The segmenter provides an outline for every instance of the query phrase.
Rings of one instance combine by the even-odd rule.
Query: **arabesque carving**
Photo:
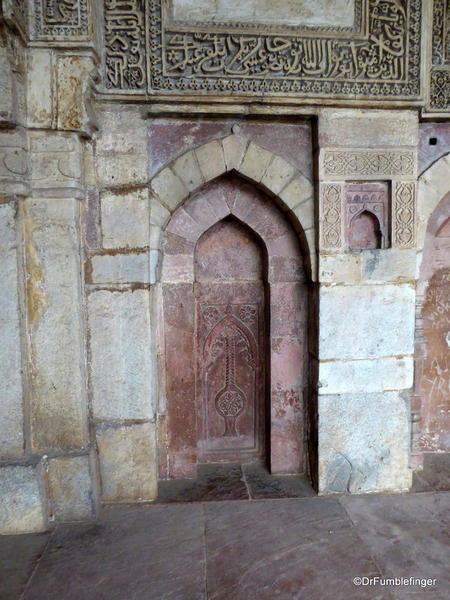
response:
[[[33,38],[38,39],[66,38],[70,40],[86,39],[90,31],[89,23],[90,15],[88,0],[35,0],[34,5],[34,23]]]
[[[368,177],[372,176],[377,179],[398,177],[403,176],[409,177],[415,175],[416,165],[416,156],[414,151],[399,150],[399,151],[346,150],[324,150],[322,156],[322,167],[323,175],[327,177],[339,178],[360,177]]]
[[[396,182],[394,186],[392,201],[392,237],[394,247],[403,248],[410,248],[415,246],[416,215],[416,196],[415,189],[416,187],[414,182]]]
[[[323,184],[321,187],[321,210],[322,216],[321,220],[322,226],[321,244],[324,249],[340,248],[342,244],[341,224],[342,218],[342,186],[338,184]]]
[[[105,0],[105,28],[106,54],[104,80],[105,91],[145,93],[145,63],[149,75],[147,93],[187,92],[220,94],[226,93],[340,97],[351,95],[374,98],[412,98],[420,95],[420,50],[421,0],[356,0],[355,28],[323,27],[261,26],[239,23],[207,23],[196,25],[171,22],[168,6],[160,0]],[[145,32],[142,25],[146,21],[147,45],[145,50]]]
[[[432,112],[445,112],[450,110],[450,0],[433,0],[433,7],[432,49],[432,66],[430,72],[430,84],[429,105],[426,109]]]

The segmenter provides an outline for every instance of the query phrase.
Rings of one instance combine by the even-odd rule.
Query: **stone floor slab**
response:
[[[310,497],[317,495],[307,478],[299,475],[271,475],[263,465],[251,463],[242,465],[245,480],[247,484],[251,499]]]
[[[206,506],[207,580],[208,600],[246,600],[256,598],[260,600],[293,600],[298,599],[321,600],[328,597],[345,600],[355,597],[374,600],[390,598],[389,593],[383,592],[373,596],[373,591],[361,588],[356,596],[351,578],[361,573],[376,575],[380,573],[368,550],[353,530],[351,522],[337,500],[324,498],[264,500],[247,503],[219,503]]]
[[[125,510],[108,511],[100,522],[84,525],[58,527],[40,564],[37,572],[31,581],[24,600],[177,600],[183,599],[204,600],[203,510],[201,505],[180,505],[167,507],[158,506]]]
[[[9,536],[0,536],[0,600],[14,600],[20,598],[43,552],[48,541],[49,533]]]
[[[403,599],[414,598],[431,598],[450,597],[450,580],[449,561],[450,535],[449,521],[450,517],[450,494],[418,494],[393,496],[379,495],[341,498],[341,503],[346,509],[359,535],[371,552],[385,577],[413,577],[421,579],[435,579],[437,584],[423,589],[419,586],[394,588],[395,598]]]

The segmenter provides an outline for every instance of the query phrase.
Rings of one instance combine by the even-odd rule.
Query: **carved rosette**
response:
[[[155,94],[180,93],[221,95],[225,94],[324,97],[343,98],[356,95],[361,98],[412,98],[420,96],[420,61],[421,1],[375,0],[355,0],[355,19],[353,27],[299,27],[284,25],[258,25],[250,23],[186,23],[173,21],[170,4],[161,0],[131,0],[124,2],[105,0],[105,38],[107,59],[104,65],[104,90],[113,93]],[[120,17],[120,22],[112,33],[111,22]],[[148,82],[136,74],[142,71],[148,73]],[[134,79],[126,75],[128,68],[134,69]],[[112,55],[122,67],[112,66]],[[140,23],[146,23],[144,30]]]
[[[414,182],[394,182],[392,198],[392,242],[394,247],[401,248],[411,248],[415,246],[416,238],[416,186]]]
[[[342,245],[342,184],[321,184],[321,245],[323,249],[339,249]]]

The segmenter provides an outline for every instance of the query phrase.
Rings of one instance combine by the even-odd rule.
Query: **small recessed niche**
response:
[[[390,187],[388,182],[347,182],[345,186],[345,228],[346,246],[349,251],[359,251],[373,249],[383,249],[389,246],[388,236],[390,211],[389,209]]]
[[[430,137],[429,140],[429,145],[432,146],[436,146],[438,142],[438,141],[437,137]]]

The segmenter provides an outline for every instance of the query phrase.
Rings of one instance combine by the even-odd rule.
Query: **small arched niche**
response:
[[[373,213],[367,210],[366,209],[353,217],[350,223],[348,234],[348,242],[350,250],[378,249],[382,248],[382,236],[380,224],[378,217]]]
[[[298,235],[291,222],[273,199],[236,176],[226,176],[206,185],[175,211],[164,233],[161,275],[160,394],[160,421],[159,450],[161,479],[196,477],[198,463],[264,461],[273,473],[297,474],[306,472],[305,426],[308,413],[308,284]]]

